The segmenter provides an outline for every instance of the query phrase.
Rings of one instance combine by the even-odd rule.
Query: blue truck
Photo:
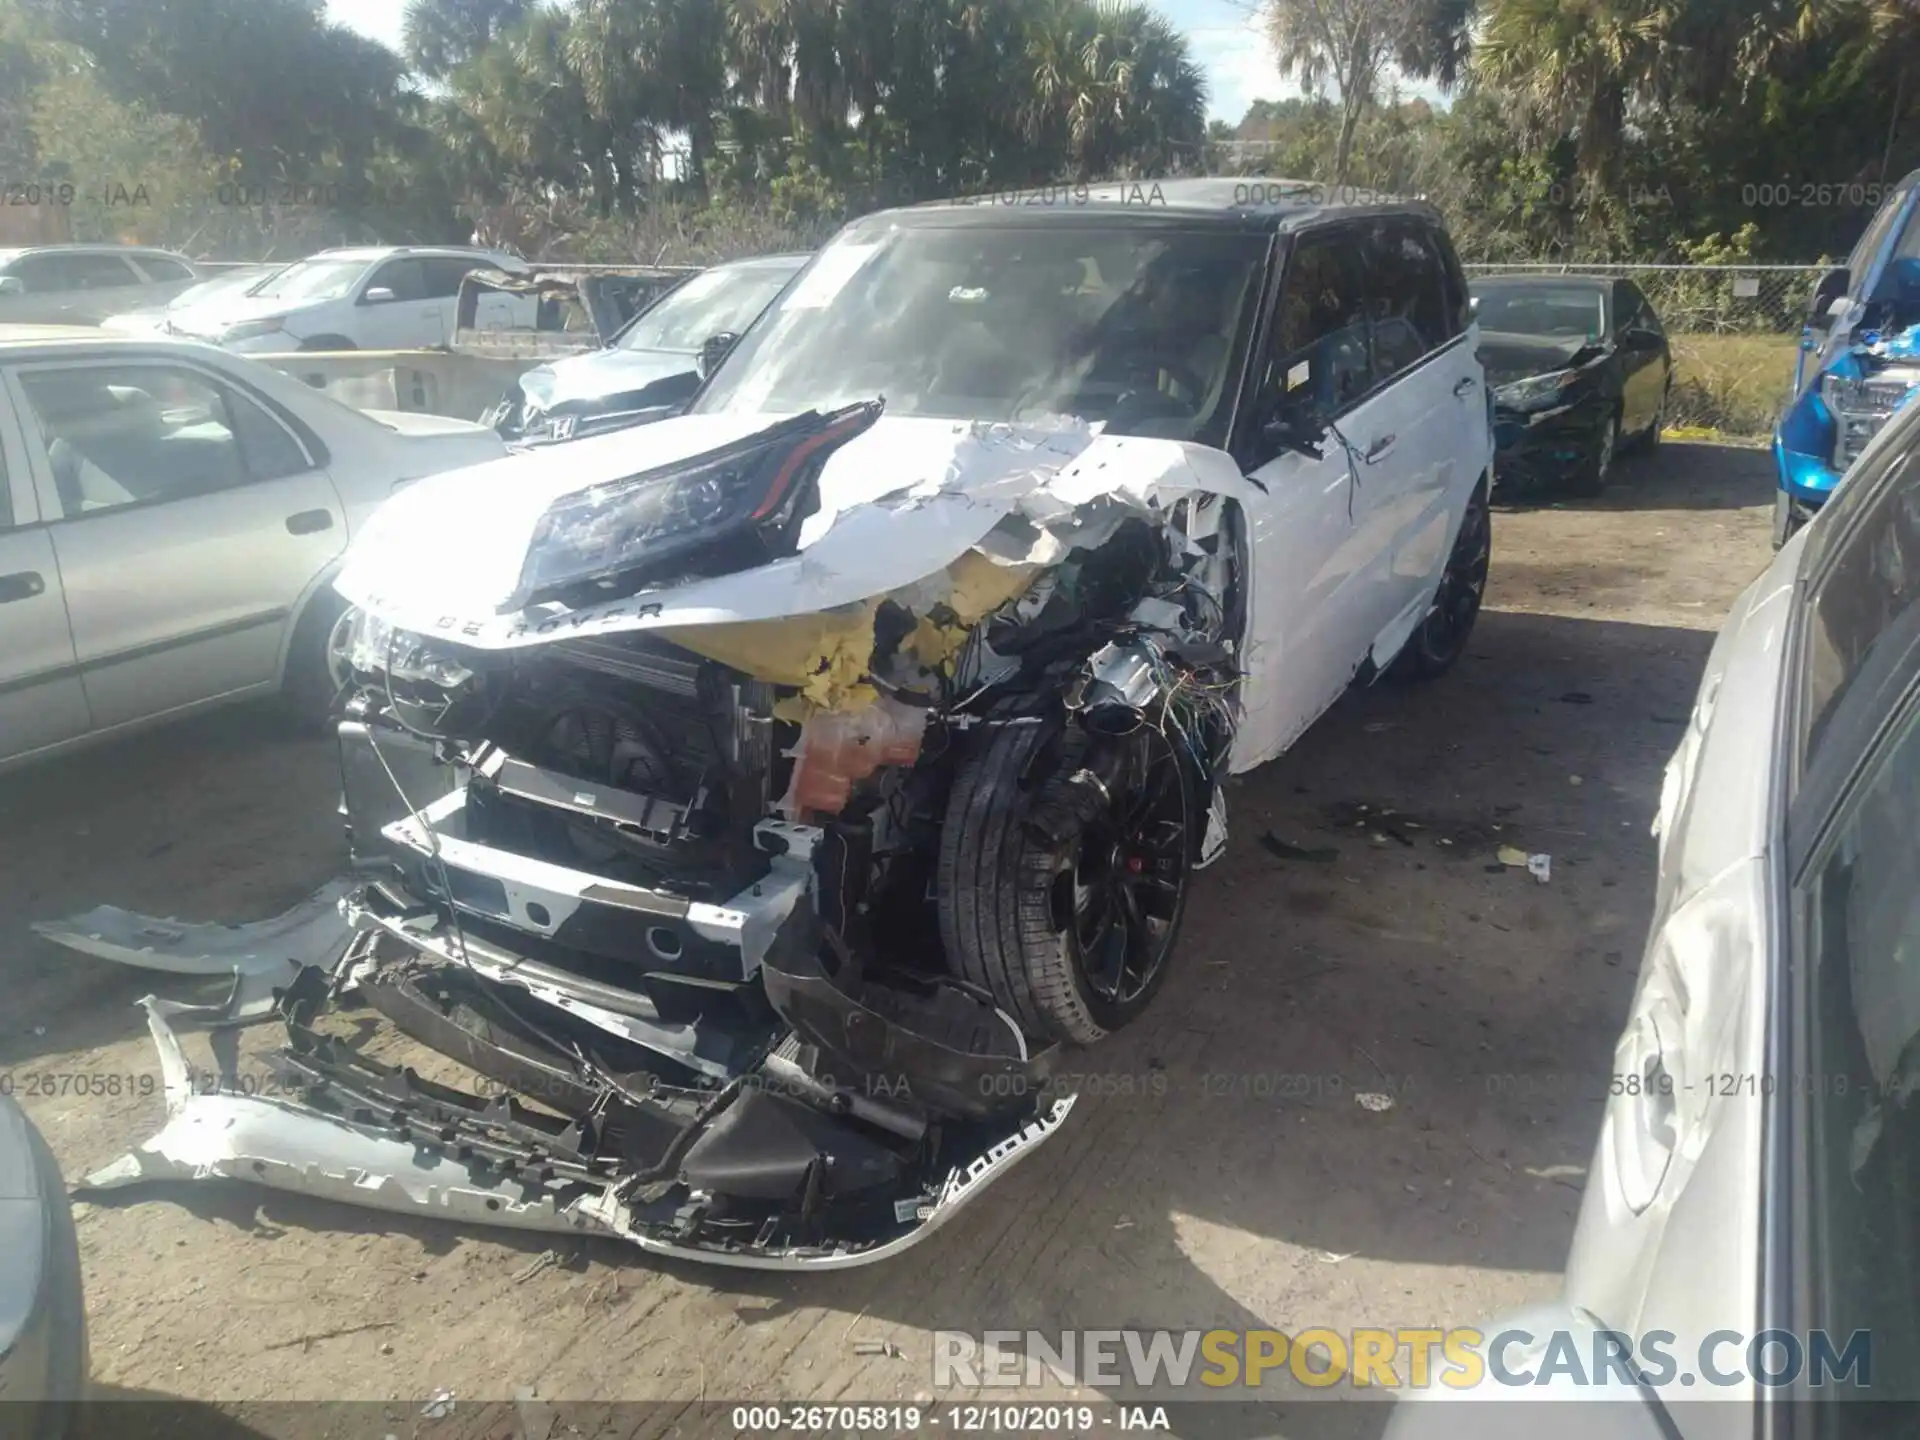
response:
[[[1816,283],[1806,314],[1790,400],[1781,415],[1772,440],[1779,482],[1775,499],[1774,542],[1776,549],[1823,506],[1852,464],[1894,413],[1920,388],[1920,224],[1915,221],[1916,201],[1920,201],[1920,170],[1908,175],[1888,194],[1845,263],[1826,271]]]

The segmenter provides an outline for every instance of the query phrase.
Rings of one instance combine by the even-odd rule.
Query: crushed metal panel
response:
[[[147,916],[108,905],[65,920],[34,922],[30,928],[49,941],[89,956],[139,968],[186,975],[267,975],[289,979],[302,965],[330,970],[345,951],[353,930],[340,909],[340,902],[357,887],[357,881],[335,880],[281,915],[261,921],[235,925],[191,923]]]
[[[382,1211],[430,1215],[516,1229],[610,1235],[657,1255],[753,1269],[830,1270],[877,1263],[920,1243],[1061,1128],[1075,1101],[1068,1095],[964,1164],[954,1165],[939,1188],[914,1209],[915,1228],[887,1242],[863,1248],[756,1250],[680,1243],[633,1227],[631,1212],[610,1187],[562,1204],[553,1193],[531,1195],[524,1180],[490,1185],[477,1179],[464,1163],[405,1142],[370,1134],[291,1100],[198,1090],[169,1018],[206,1010],[148,997],[141,1001],[162,1063],[168,1122],[156,1136],[81,1182],[81,1193],[124,1188],[151,1180],[238,1179]]]

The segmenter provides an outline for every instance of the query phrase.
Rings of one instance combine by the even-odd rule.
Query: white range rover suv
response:
[[[1279,756],[1356,678],[1440,675],[1466,648],[1487,575],[1492,434],[1465,283],[1436,212],[1416,202],[1337,203],[1299,182],[1206,179],[1065,191],[1053,205],[935,204],[863,217],[820,251],[746,331],[681,413],[645,427],[562,441],[419,482],[391,498],[353,538],[335,588],[355,607],[342,641],[341,789],[357,866],[328,954],[354,956],[350,983],[399,1030],[568,1119],[543,1120],[412,1078],[311,1030],[340,987],[313,973],[291,980],[287,1052],[312,1087],[274,1098],[189,1096],[114,1180],[235,1175],[369,1205],[619,1238],[650,1250],[736,1265],[816,1268],[871,1263],[915,1243],[1064,1125],[1074,1104],[1049,1078],[1179,984],[1177,938],[1189,892],[1226,841],[1225,779]],[[420,1161],[420,1123],[434,1125],[435,1159]]]

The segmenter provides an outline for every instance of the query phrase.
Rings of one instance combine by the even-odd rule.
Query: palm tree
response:
[[[1576,135],[1576,166],[1592,194],[1606,196],[1616,173],[1631,106],[1636,102],[1651,103],[1670,95],[1685,77],[1682,50],[1675,35],[1687,14],[1684,0],[1491,0],[1476,52],[1476,67],[1481,76],[1518,100],[1534,125]]]
[[[1044,152],[1057,153],[1080,179],[1104,177],[1125,169],[1152,174],[1199,163],[1205,136],[1206,84],[1183,39],[1152,7],[1137,0],[1056,0],[1030,26],[1026,47],[1029,71],[1022,117],[1030,140]]]

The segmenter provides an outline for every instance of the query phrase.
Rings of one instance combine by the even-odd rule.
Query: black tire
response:
[[[1076,771],[1075,741],[1057,725],[1004,726],[960,768],[950,795],[937,868],[940,929],[949,964],[960,977],[987,990],[1029,1035],[1079,1044],[1092,1044],[1135,1020],[1149,1005],[1166,979],[1184,911],[1193,847],[1187,832],[1198,816],[1189,784],[1163,734],[1151,727],[1094,744],[1127,747],[1128,754],[1096,815],[1061,827],[1063,786]],[[1033,821],[1039,814],[1061,839],[1049,839]],[[1106,910],[1109,924],[1099,925],[1095,910]]]
[[[1567,493],[1580,498],[1594,498],[1601,494],[1609,482],[1620,447],[1620,431],[1619,416],[1617,412],[1604,421],[1596,448],[1571,475],[1566,485]]]
[[[301,352],[332,353],[354,351],[358,348],[354,342],[344,336],[334,335],[320,335],[301,341],[299,347]]]
[[[289,649],[281,696],[282,706],[291,721],[302,729],[321,731],[331,721],[333,703],[341,688],[342,678],[333,651],[341,629],[347,624],[350,610],[346,600],[328,587],[311,599],[299,620]]]
[[[1431,609],[1390,665],[1389,677],[1401,681],[1421,681],[1434,679],[1450,670],[1467,648],[1483,600],[1490,565],[1491,521],[1486,486],[1483,481],[1471,495]]]

